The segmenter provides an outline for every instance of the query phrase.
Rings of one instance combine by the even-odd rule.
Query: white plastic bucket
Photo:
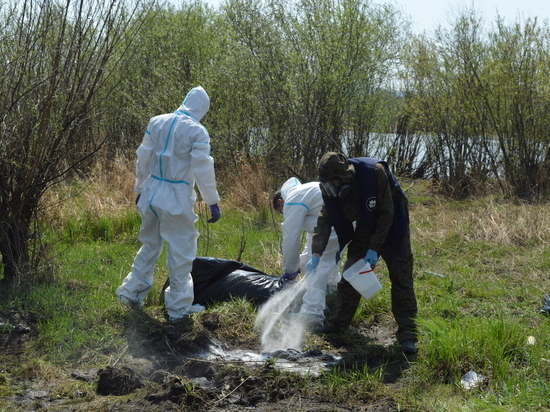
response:
[[[342,276],[366,299],[369,299],[383,288],[369,263],[366,263],[361,259],[354,264],[345,271]]]

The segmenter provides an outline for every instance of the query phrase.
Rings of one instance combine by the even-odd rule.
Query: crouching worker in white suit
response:
[[[132,269],[116,292],[122,302],[135,309],[141,309],[153,283],[153,271],[165,240],[167,249],[167,261],[170,283],[164,294],[166,311],[169,323],[177,323],[204,309],[201,305],[193,305],[194,295],[191,268],[197,252],[197,241],[199,234],[194,225],[198,218],[194,211],[196,198],[195,183],[205,202],[209,205],[212,217],[206,222],[214,224],[220,217],[220,212],[217,204],[220,198],[217,192],[213,159],[210,155],[210,140],[207,129],[199,122],[209,109],[211,101],[203,87],[195,87],[190,91],[177,111],[153,117],[150,121],[142,142],[137,151],[136,180],[135,191],[138,195],[136,202],[141,221],[139,236],[142,246],[135,258]]]
[[[299,273],[304,271],[306,265],[311,257],[311,243],[318,215],[323,203],[322,195],[319,186],[319,182],[313,182],[302,184],[298,179],[293,177],[285,182],[280,189],[273,195],[273,208],[285,216],[282,224],[283,242],[282,249],[285,273],[282,278],[293,280]],[[341,277],[336,260],[336,254],[339,250],[338,239],[333,229],[325,251],[314,274],[306,273],[307,286],[300,309],[300,315],[309,326],[313,328],[323,325],[327,289],[334,292]],[[302,230],[306,232],[306,241],[304,249],[301,248],[301,240]]]

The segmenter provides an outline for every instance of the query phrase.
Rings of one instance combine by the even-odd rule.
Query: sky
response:
[[[452,16],[457,16],[460,11],[474,9],[487,25],[493,24],[498,14],[508,23],[514,23],[518,17],[522,20],[531,17],[537,16],[540,24],[545,20],[550,20],[550,0],[374,0],[378,2],[394,4],[406,15],[410,16],[413,26],[413,31],[417,33],[426,32],[431,33],[439,25],[448,28],[448,22],[457,20]],[[205,0],[216,8],[224,0]]]
[[[475,10],[477,15],[481,16],[486,25],[490,25],[496,21],[497,15],[505,19],[505,23],[511,23],[516,22],[519,16],[521,22],[522,20],[531,17],[538,17],[539,23],[543,23],[544,20],[550,20],[550,0],[461,0],[393,0],[393,3],[397,5],[405,14],[410,16],[413,23],[413,30],[417,33],[425,31],[432,32],[438,25],[447,26],[449,21],[455,21],[455,17],[463,10]]]

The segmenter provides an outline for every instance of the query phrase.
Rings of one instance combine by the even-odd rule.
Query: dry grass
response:
[[[256,161],[252,163],[243,159],[237,165],[237,169],[231,173],[225,173],[219,176],[225,189],[223,196],[224,202],[228,202],[235,207],[245,209],[250,207],[259,209],[270,205],[273,193],[274,181],[273,177],[267,172],[265,164],[261,161]]]
[[[98,218],[103,216],[116,217],[126,213],[134,204],[136,195],[133,190],[135,182],[135,160],[131,160],[123,155],[119,155],[112,159],[102,159],[96,163],[87,176],[83,177],[76,177],[72,180],[56,187],[46,193],[43,199],[44,218],[53,223],[63,223],[70,219],[77,219],[84,215]]]
[[[118,155],[113,159],[108,159],[98,162],[90,175],[89,180],[91,183],[92,194],[88,202],[95,210],[110,210],[115,211],[121,206],[134,202],[136,195],[134,191],[135,179],[135,160],[122,155]]]
[[[451,232],[466,241],[484,241],[505,245],[523,246],[534,243],[548,244],[550,240],[550,208],[545,204],[533,205],[519,202],[505,201],[494,195],[479,197],[473,200],[451,201],[433,193],[433,189],[428,182],[416,182],[410,193],[413,237],[419,239],[427,237],[433,240],[447,238]],[[50,222],[60,222],[84,215],[98,217],[104,216],[115,217],[125,213],[134,206],[135,194],[133,190],[135,179],[135,160],[119,154],[113,159],[104,159],[98,162],[86,178],[77,178],[68,185],[61,185],[48,192],[44,198],[46,217]],[[276,185],[273,176],[266,171],[265,164],[258,161],[251,163],[243,160],[237,166],[237,171],[218,174],[218,185],[223,193],[222,200],[225,211],[228,208],[265,210],[270,205],[273,189]],[[202,203],[197,203],[197,214],[209,214]]]
[[[466,216],[469,226],[472,228],[471,239],[495,242],[506,245],[516,245],[523,246],[533,243],[540,243],[547,244],[550,240],[550,210],[547,205],[543,204],[540,205],[497,203],[493,199],[489,199],[478,206],[478,210]]]
[[[411,212],[411,225],[414,239],[445,239],[452,235],[458,236],[462,241],[480,241],[507,246],[524,246],[532,244],[540,244],[547,245],[550,241],[550,209],[546,203],[534,205],[502,199],[495,195],[484,196],[474,199],[459,201],[451,201],[433,194],[429,194],[429,200],[422,202],[415,201],[413,193]]]
[[[413,238],[422,243],[423,239],[434,241],[447,239],[455,235],[463,241],[479,241],[506,246],[523,246],[535,244],[547,245],[550,241],[550,208],[545,204],[535,205],[505,200],[494,194],[467,200],[455,201],[436,195],[429,182],[414,182],[408,192],[411,205],[411,228]],[[135,179],[135,160],[124,156],[118,156],[113,159],[99,161],[86,178],[79,178],[67,185],[62,185],[48,192],[44,199],[47,220],[55,224],[81,217],[116,217],[133,210],[135,197],[133,190]],[[234,172],[218,173],[218,185],[222,194],[222,207],[225,214],[232,209],[265,212],[269,210],[273,188],[277,186],[274,177],[267,172],[264,162],[257,161],[252,163],[242,160]],[[197,213],[202,216],[209,213],[201,202],[197,202]],[[265,252],[266,257],[274,255],[269,247]]]
[[[68,184],[60,185],[47,193],[43,200],[45,216],[49,221],[61,222],[69,218],[75,218],[85,213],[92,216],[118,216],[133,208],[136,195],[133,190],[135,181],[135,159],[123,155],[119,155],[112,159],[101,159],[85,177],[76,177]],[[217,173],[218,190],[221,194],[224,207],[235,207],[239,209],[261,209],[269,207],[275,185],[273,177],[266,171],[264,163],[260,162],[251,163],[244,160],[237,164],[237,169],[231,172]],[[197,202],[196,211],[199,215],[208,215],[209,211],[202,202]]]
[[[233,300],[216,305],[214,310],[198,314],[197,318],[201,320],[197,325],[206,323],[210,325],[216,325],[210,331],[213,337],[228,344],[239,346],[243,344],[252,347],[258,344],[256,335],[253,331],[254,322],[256,315],[255,308],[252,303],[243,298],[234,298]]]

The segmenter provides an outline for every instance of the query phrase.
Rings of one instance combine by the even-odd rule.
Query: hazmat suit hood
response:
[[[189,91],[182,104],[178,110],[187,114],[194,118],[195,120],[200,121],[208,111],[210,107],[210,100],[208,95],[205,90],[201,86],[197,86]]]
[[[282,198],[285,202],[288,197],[290,191],[295,188],[302,184],[301,183],[296,177],[291,177],[293,178],[288,179],[282,186],[280,190]]]

